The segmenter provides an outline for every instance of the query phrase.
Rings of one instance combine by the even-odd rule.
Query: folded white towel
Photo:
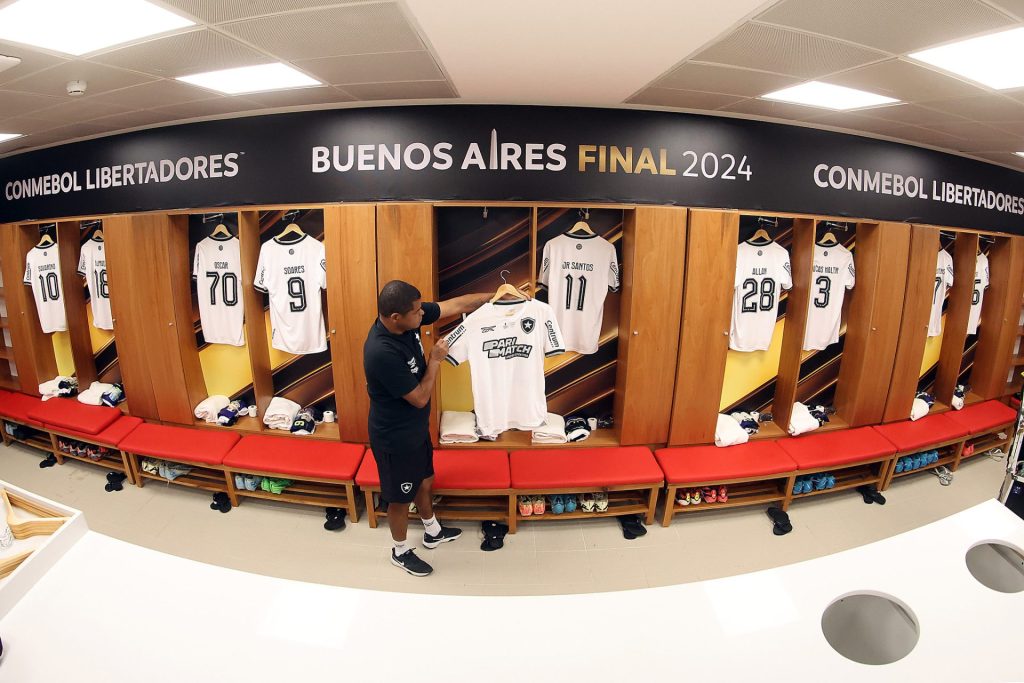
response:
[[[448,444],[465,443],[473,443],[479,440],[476,428],[476,419],[473,412],[443,411],[440,420],[440,443]]]
[[[807,406],[799,402],[795,402],[792,411],[788,431],[790,435],[795,436],[815,430],[821,425],[815,417],[811,415]]]
[[[927,402],[916,397],[913,402],[910,415],[910,419],[914,421],[928,414],[930,407]]]
[[[41,400],[45,401],[58,396],[59,388],[59,383],[62,381],[68,381],[72,379],[71,377],[62,376],[58,376],[53,379],[38,385],[38,390],[41,395]]]
[[[229,397],[222,395],[212,395],[200,402],[196,407],[194,411],[196,418],[204,420],[209,423],[216,423],[219,411],[226,407],[230,401]]]
[[[719,447],[724,447],[746,443],[749,438],[748,433],[739,424],[734,418],[728,415],[718,414],[715,436],[715,444]]]
[[[102,397],[103,393],[114,390],[113,384],[103,383],[94,380],[87,390],[80,392],[77,397],[80,402],[90,405],[102,405]]]
[[[563,417],[549,412],[547,412],[545,423],[533,430],[532,435],[532,443],[555,444],[560,444],[567,443],[568,439],[565,433],[565,422]]]
[[[281,397],[274,397],[268,406],[263,419],[264,423],[271,428],[281,430],[290,431],[292,425],[296,416],[301,408],[298,404],[288,399]]]
[[[964,406],[964,399],[962,396],[958,396],[954,395],[951,400],[951,405],[953,409],[957,410],[961,410]]]

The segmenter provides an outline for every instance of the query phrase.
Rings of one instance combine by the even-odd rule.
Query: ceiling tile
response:
[[[721,111],[758,116],[799,121],[805,121],[828,112],[820,108],[760,99],[748,99],[740,102],[719,108]]]
[[[87,123],[104,127],[106,131],[110,131],[147,126],[172,120],[173,117],[163,112],[145,110],[98,118]]]
[[[15,133],[28,134],[37,133],[52,129],[60,126],[60,124],[47,120],[36,118],[33,114],[28,116],[7,118],[9,119],[0,120],[0,132],[7,133]]]
[[[211,98],[216,95],[208,90],[173,80],[159,80],[110,92],[85,99],[115,105],[120,105],[134,109],[155,108],[185,102]]]
[[[458,97],[451,85],[446,81],[416,81],[410,82],[346,85],[343,90],[360,100],[425,99],[448,98]]]
[[[814,118],[811,122],[815,125],[824,125],[855,130],[893,137],[903,137],[909,133],[920,131],[917,127],[903,122],[869,118],[858,113],[846,112],[837,112]]]
[[[72,80],[85,80],[87,84],[87,93],[91,95],[152,81],[152,77],[133,72],[79,60],[64,63],[10,83],[4,86],[8,89],[56,96],[67,97],[66,84]]]
[[[350,95],[335,88],[327,87],[313,87],[262,93],[251,93],[246,95],[246,99],[259,104],[263,107],[268,108],[351,102],[355,99]]]
[[[1016,89],[1012,91],[1003,92],[1010,97],[1024,103],[1024,89]]]
[[[756,23],[747,23],[722,40],[694,56],[693,60],[762,70],[804,78],[814,78],[827,74],[848,69],[883,59],[888,55],[878,51],[862,48],[826,38]]]
[[[962,122],[960,123],[934,124],[927,126],[928,129],[963,139],[979,149],[1005,149],[1009,146],[1019,141],[1019,136],[975,122]]]
[[[397,4],[390,3],[359,5],[277,15],[222,25],[221,29],[249,43],[285,59],[296,60],[345,55],[421,50],[425,47]]]
[[[0,84],[7,83],[43,69],[58,65],[68,60],[37,51],[25,46],[11,43],[4,41],[0,41],[0,55],[16,57],[22,60],[20,64],[0,73]]]
[[[266,55],[209,29],[183,33],[141,43],[102,54],[92,59],[97,62],[169,78],[236,67],[268,63],[274,60]]]
[[[255,102],[239,97],[222,96],[209,99],[154,108],[152,111],[168,115],[177,119],[193,118],[220,115],[248,111],[263,108],[263,106]]]
[[[642,91],[627,101],[632,104],[641,104],[691,109],[715,110],[740,101],[739,96],[695,91],[651,87]]]
[[[411,51],[405,52],[342,56],[295,62],[297,67],[330,84],[377,83],[407,81],[444,80],[444,76],[428,51]]]
[[[991,127],[1019,136],[1024,136],[1024,120],[1016,120],[1018,121],[1004,122],[993,122],[989,124]],[[1023,149],[1017,151],[1024,151]]]
[[[860,0],[843,2],[819,0],[784,0],[757,17],[757,21],[762,21],[833,37],[898,54],[905,53],[952,40],[1013,25],[1014,20],[977,0]]]
[[[906,101],[912,101],[978,95],[984,92],[981,88],[948,76],[900,59],[893,59],[888,61],[870,65],[828,77],[828,82],[849,87],[856,88]]]
[[[876,107],[857,111],[859,114],[868,117],[906,123],[904,124],[927,126],[934,123],[961,122],[966,119],[957,115],[913,104],[896,104],[896,105]]]
[[[163,0],[163,4],[177,8],[205,22],[218,23],[282,12],[344,4],[363,0],[218,0],[214,3],[207,0]]]
[[[987,122],[1024,120],[1024,101],[1019,101],[999,95],[992,94],[978,97],[960,98],[922,102],[930,108],[954,114],[978,121]]]
[[[6,117],[16,116],[61,104],[69,98],[66,94],[63,98],[29,93],[0,90],[0,111]]]
[[[50,121],[56,124],[69,124],[86,121],[99,117],[130,112],[133,108],[120,105],[106,103],[79,97],[73,98],[67,97],[64,102],[56,106],[34,112],[31,116],[44,120]]]
[[[781,75],[717,65],[690,62],[683,64],[653,83],[651,87],[719,93],[748,97],[756,97],[798,83],[799,79]]]
[[[1024,0],[990,0],[990,4],[996,5],[1009,13],[1014,15],[1023,22],[1024,20]]]

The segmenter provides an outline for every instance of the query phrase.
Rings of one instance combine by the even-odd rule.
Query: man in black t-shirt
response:
[[[449,351],[443,339],[437,339],[428,358],[424,357],[419,328],[445,318],[471,312],[489,300],[490,294],[470,294],[439,303],[422,302],[420,292],[408,283],[397,280],[385,284],[378,297],[378,318],[371,327],[364,346],[364,367],[370,400],[369,429],[370,446],[380,474],[382,500],[387,503],[388,520],[394,543],[391,562],[414,576],[426,576],[432,572],[431,566],[415,555],[412,545],[406,541],[409,503],[415,501],[425,529],[423,544],[428,550],[458,538],[462,530],[440,526],[432,510],[433,452],[429,430],[430,402],[441,361]]]

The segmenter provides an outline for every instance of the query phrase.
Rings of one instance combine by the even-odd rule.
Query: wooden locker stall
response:
[[[950,295],[943,332],[943,336],[933,392],[936,400],[946,405],[950,405],[957,382],[967,336],[967,328],[974,290],[974,283],[979,242],[979,235],[971,233],[959,233],[956,238],[953,256],[954,264],[954,282]]]
[[[666,370],[675,364],[678,346],[686,248],[686,209],[639,207],[626,213],[623,236],[622,301],[620,311],[614,417],[621,445],[658,444],[668,441],[675,376]]]
[[[8,309],[8,320],[21,392],[38,396],[38,385],[57,376],[57,366],[51,336],[42,332],[32,292],[29,286],[23,284],[26,256],[39,240],[38,225],[5,224],[0,235],[0,264],[3,274],[4,292]]]
[[[881,423],[884,413],[899,336],[910,246],[910,225],[889,222],[875,223],[864,222],[858,224],[856,236],[855,265],[857,273],[857,285],[851,292],[852,299],[848,315],[846,339],[834,406],[850,427]]]
[[[85,299],[82,276],[78,274],[77,270],[81,247],[81,230],[79,221],[63,221],[57,224],[57,240],[60,251],[60,264],[65,312],[76,374],[80,390],[84,390],[97,379],[96,367],[91,344],[87,311],[88,304]]]
[[[938,230],[927,226],[914,225],[910,229],[910,247],[907,265],[906,283],[902,298],[903,304],[899,330],[899,336],[883,419],[884,423],[909,419],[920,377],[920,369],[927,339],[929,320],[933,297],[936,293],[935,284],[937,257],[940,247]],[[935,405],[935,412],[940,412],[945,406]]]
[[[1024,237],[997,237],[989,254],[990,272],[990,287],[986,292],[982,307],[978,341],[972,370],[969,381],[972,393],[983,399],[999,398],[1007,392],[1008,377],[1012,367],[1019,372],[1021,367],[1012,355],[1015,342],[1017,338],[1024,286]]]
[[[686,261],[676,377],[668,443],[672,446],[713,442],[724,380],[724,369],[728,350],[739,224],[739,214],[735,212],[692,210],[689,215],[686,243]]]
[[[255,289],[254,284],[261,242],[258,211],[241,211],[238,215],[238,232],[242,283],[241,287],[244,309],[245,333],[253,381],[253,387],[260,429],[263,429],[262,417],[274,395],[270,364],[269,345],[267,340],[263,302],[263,295]]]
[[[798,386],[812,282],[816,223],[814,219],[800,218],[793,221],[793,237],[790,259],[793,283],[787,297],[786,318],[774,400],[772,410],[774,423],[785,433],[788,428]]]

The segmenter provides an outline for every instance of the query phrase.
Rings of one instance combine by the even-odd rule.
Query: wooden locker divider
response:
[[[189,409],[188,424],[194,423],[194,407],[209,396],[200,360],[196,337],[191,294],[191,282],[192,264],[189,258],[189,228],[187,215],[165,216],[166,222],[163,227],[167,252],[167,261],[173,318],[173,330],[177,337],[177,346],[180,351],[182,369]]]
[[[978,343],[975,352],[974,363],[970,377],[971,391],[983,399],[991,399],[1001,397],[1006,390],[1008,376],[1014,361],[1011,356],[1018,331],[1024,284],[1024,237],[998,237],[989,253],[990,273],[990,286],[985,295],[982,306]]]
[[[931,306],[935,290],[937,257],[940,247],[938,229],[914,224],[910,229],[910,247],[906,270],[906,282],[899,331],[899,336],[885,409],[882,422],[891,422],[909,419],[920,376],[920,369],[927,339]]]
[[[26,256],[38,241],[38,225],[7,224],[0,239],[0,266],[3,270],[4,291],[8,310],[8,319],[20,385],[22,392],[38,396],[38,385],[53,378],[58,374],[51,336],[42,332],[31,289],[23,284]]]
[[[353,442],[367,442],[369,402],[363,365],[363,346],[368,330],[376,318],[377,274],[376,207],[372,204],[347,204],[326,207],[324,220],[327,269],[327,293],[332,313],[330,332],[333,376],[338,408],[337,416],[341,440]]]
[[[950,295],[943,332],[943,336],[933,392],[937,400],[947,405],[951,402],[957,381],[967,336],[967,327],[973,295],[979,239],[978,235],[973,233],[959,233],[956,238],[953,257],[954,263],[954,282]]]
[[[772,410],[774,422],[785,432],[788,428],[798,386],[806,327],[813,270],[815,235],[815,220],[799,218],[793,221],[793,239],[790,257],[793,285],[788,294],[783,339]]]
[[[851,292],[852,299],[847,320],[847,330],[835,401],[836,410],[851,427],[881,423],[884,412],[898,339],[903,304],[902,293],[906,287],[907,265],[910,247],[910,226],[898,223],[858,223],[856,236],[855,265],[857,272],[857,284]]]
[[[238,231],[242,281],[241,286],[244,309],[246,340],[253,379],[253,386],[259,421],[261,431],[265,429],[262,419],[274,393],[268,341],[266,331],[266,316],[263,305],[263,294],[257,291],[254,286],[259,253],[261,247],[259,217],[259,211],[240,211],[238,215]]]
[[[738,238],[739,214],[735,212],[700,210],[690,210],[686,243],[685,275],[677,370],[668,444],[673,445],[709,443],[714,440],[717,418],[724,381],[724,369],[727,356]]]
[[[374,295],[389,281],[399,279],[410,283],[419,289],[424,300],[435,301],[438,295],[435,214],[433,205],[426,203],[389,203],[376,206],[377,220],[376,234],[377,240],[377,289]],[[435,386],[431,407],[431,434],[435,445],[438,439],[440,394],[439,381]],[[422,342],[425,354],[429,355],[438,326],[429,326],[424,331]]]
[[[625,213],[622,252],[622,293],[619,327],[614,416],[621,445],[658,444],[668,442],[672,399],[675,377],[665,370],[675,363],[678,347],[685,262],[687,209],[640,207]]]
[[[60,264],[65,312],[76,375],[80,390],[84,390],[97,379],[96,367],[89,330],[87,306],[82,285],[82,277],[77,271],[81,245],[80,221],[64,221],[57,224],[57,240],[60,251]]]

